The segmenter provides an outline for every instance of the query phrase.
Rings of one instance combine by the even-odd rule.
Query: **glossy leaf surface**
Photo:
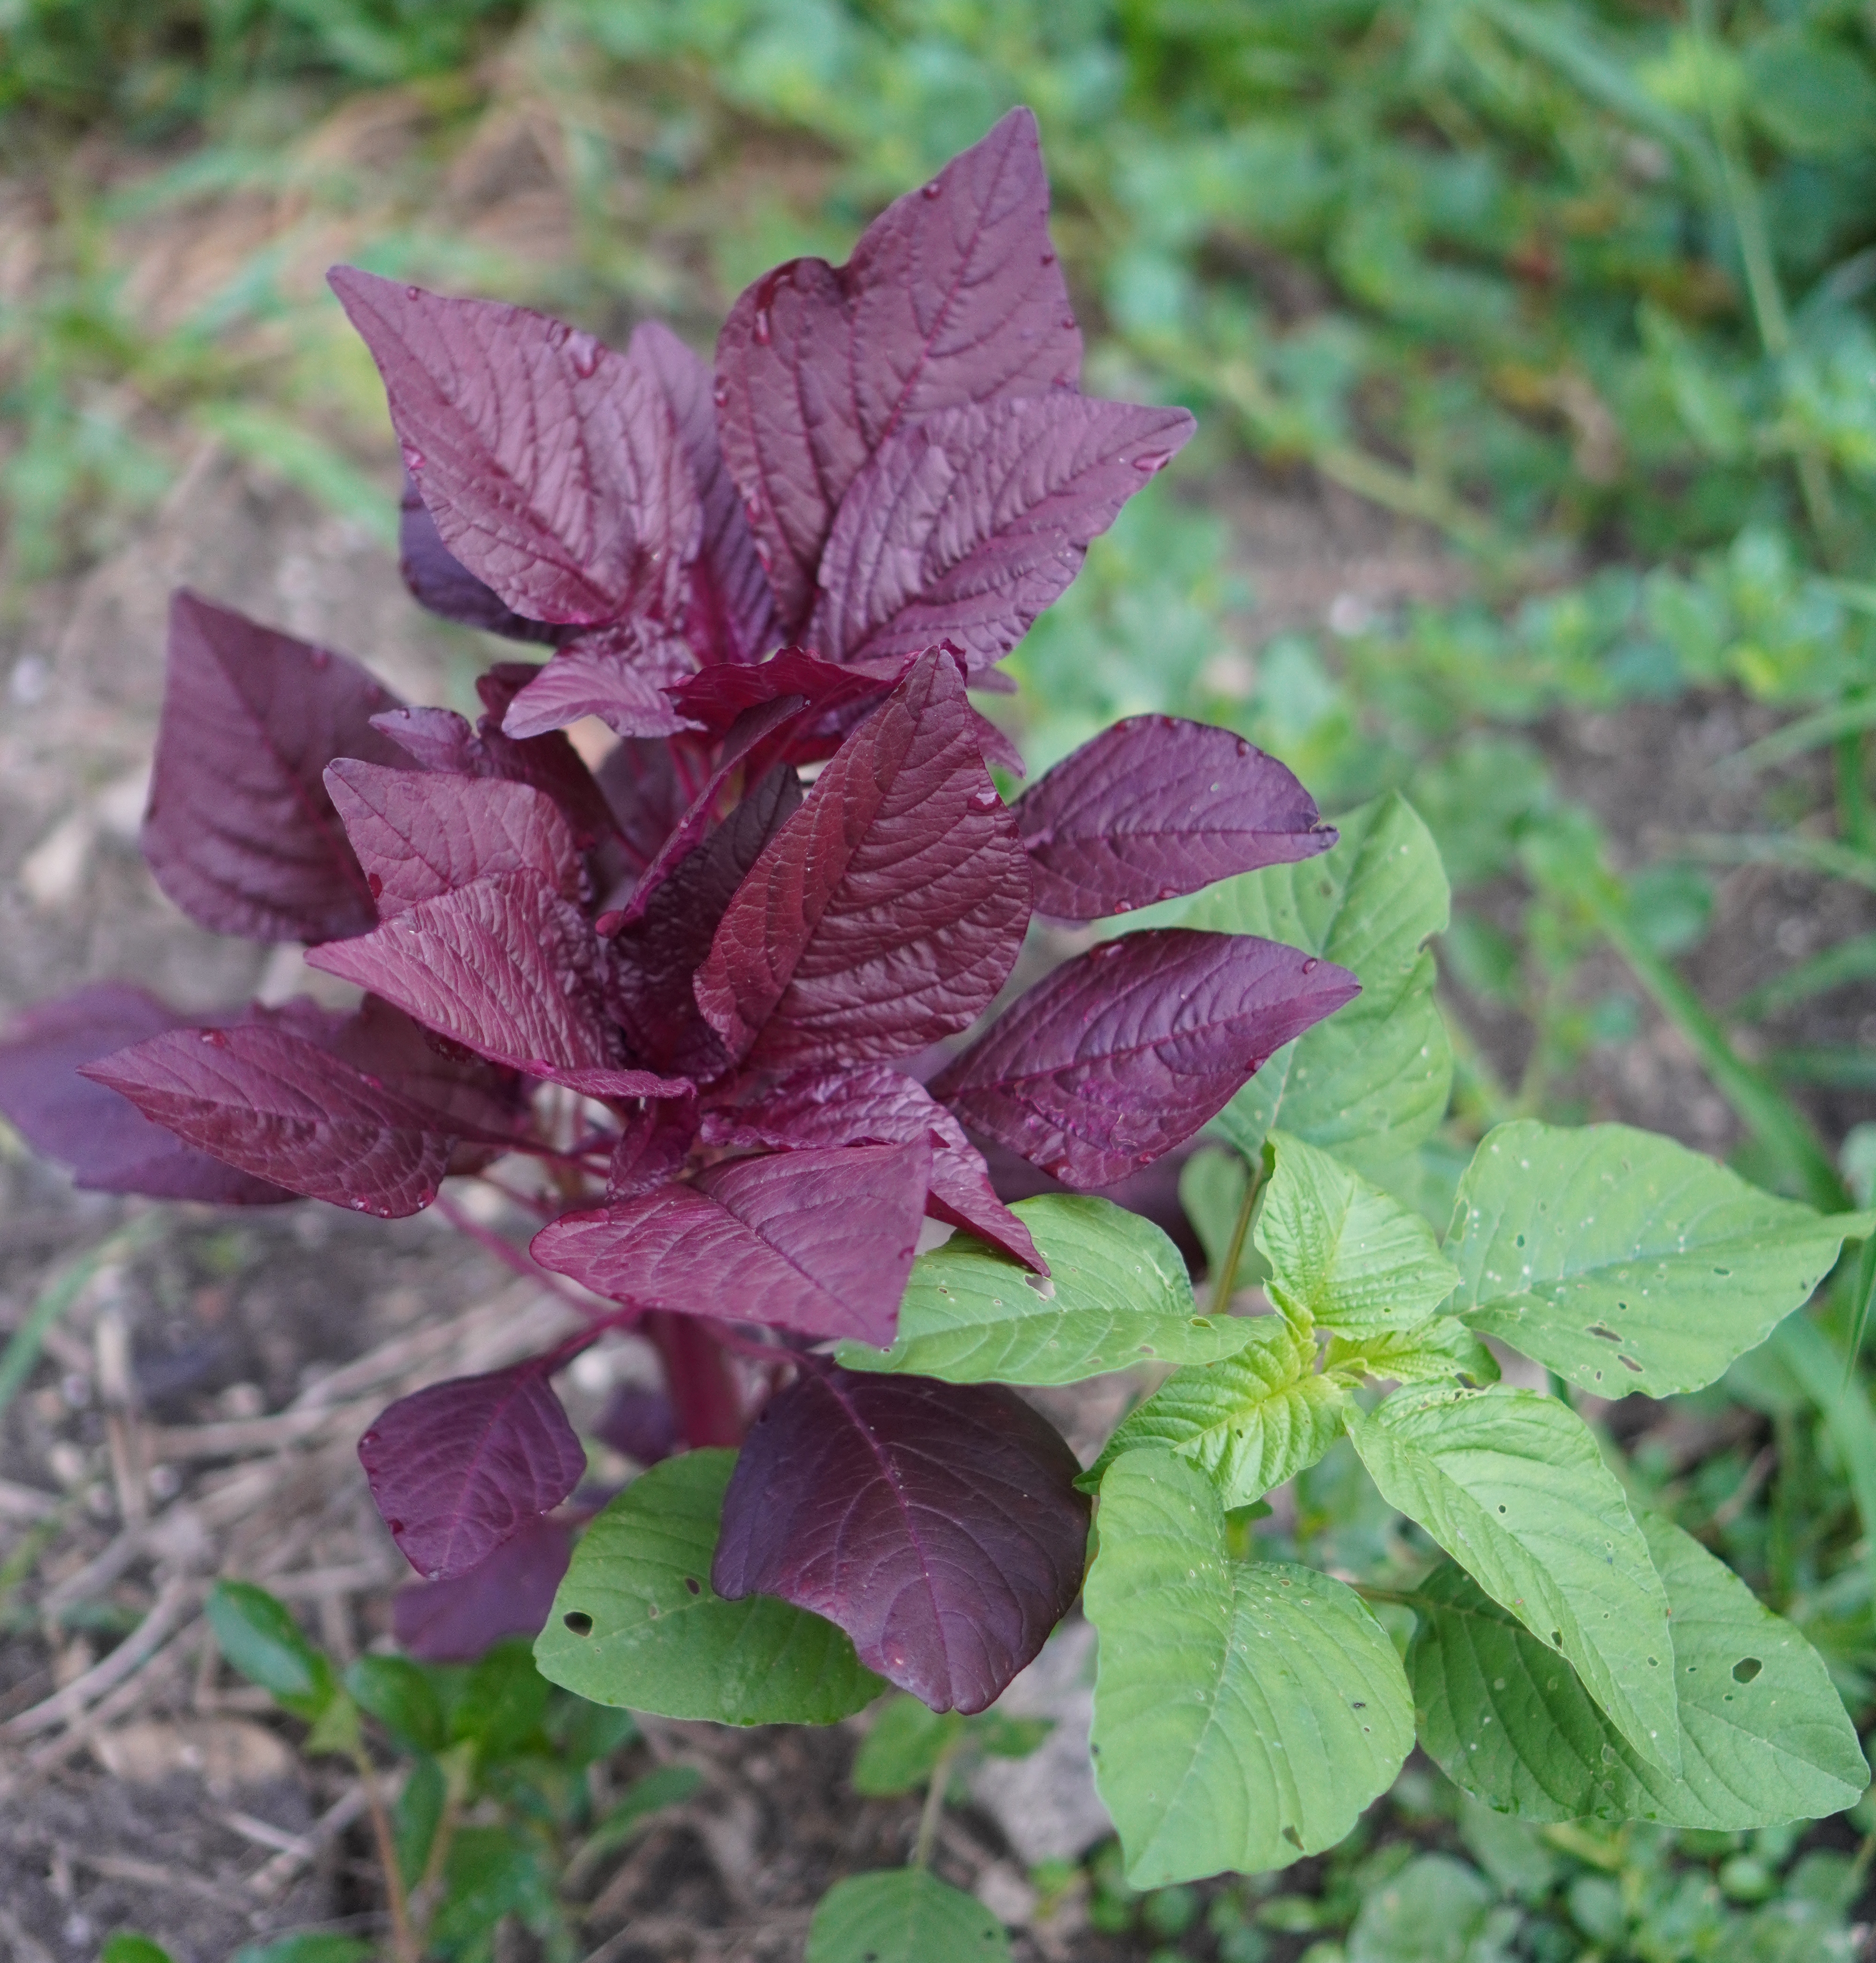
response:
[[[951,657],[936,649],[923,656],[883,705],[846,740],[798,811],[767,847],[725,910],[695,985],[697,1003],[732,1054],[750,1065],[780,1069],[840,1067],[911,1054],[968,1026],[994,999],[1016,961],[1030,911],[1027,866],[1011,820],[984,766],[962,677]]]
[[[1602,1396],[1663,1395],[1704,1387],[1806,1302],[1836,1262],[1842,1240],[1871,1231],[1870,1215],[1825,1215],[1765,1193],[1721,1165],[1666,1138],[1616,1124],[1566,1129],[1519,1120],[1489,1132],[1461,1182],[1447,1247],[1461,1275],[1453,1308],[1477,1330],[1502,1340]]]
[[[449,551],[415,482],[407,469],[399,503],[399,569],[412,596],[428,610],[464,626],[520,640],[550,642],[559,638],[561,629],[517,615],[498,596]]]
[[[514,739],[535,738],[591,716],[623,735],[649,738],[674,733],[681,726],[664,690],[692,671],[693,658],[685,642],[657,622],[632,620],[586,631],[565,642],[546,664],[516,693],[502,717],[502,732]]]
[[[518,613],[540,622],[600,623],[639,613],[668,619],[681,596],[683,570],[697,551],[702,522],[696,486],[665,393],[643,370],[582,333],[530,311],[493,302],[450,299],[347,267],[337,267],[328,279],[380,370],[405,462],[450,552]]]
[[[222,1028],[170,1030],[83,1067],[85,1077],[130,1100],[143,1115],[251,1178],[386,1218],[409,1215],[434,1200],[461,1128],[442,1112],[418,1103],[335,1057],[328,1046],[278,1023],[255,1023]]]
[[[1252,1325],[1238,1319],[1199,1315],[1178,1249],[1152,1222],[1098,1198],[1053,1195],[1022,1202],[1013,1210],[1048,1262],[1046,1280],[995,1250],[962,1234],[914,1260],[901,1305],[897,1339],[886,1354],[850,1342],[838,1352],[841,1363],[856,1370],[891,1370],[961,1383],[994,1382],[1057,1385],[1144,1363],[1202,1361],[1229,1353],[1247,1339]]]
[[[1120,1832],[1130,1883],[1145,1889],[1231,1870],[1255,1873],[1283,1867],[1340,1841],[1369,1802],[1391,1784],[1413,1743],[1413,1712],[1401,1664],[1388,1638],[1351,1589],[1310,1568],[1286,1563],[1238,1561],[1228,1553],[1223,1505],[1204,1473],[1166,1451],[1141,1451],[1116,1465],[1102,1490],[1099,1553],[1088,1577],[1086,1609],[1100,1637],[1093,1734],[1097,1786]]]
[[[1016,1001],[973,1046],[946,1068],[930,1087],[968,1127],[1005,1144],[1066,1184],[1081,1190],[1110,1186],[1189,1137],[1280,1047],[1350,1000],[1357,991],[1353,978],[1333,965],[1273,941],[1173,928],[1144,930],[1103,943],[1055,969]]]
[[[1320,828],[1315,803],[1289,770],[1231,731],[1169,716],[1137,716],[1118,722],[1051,769],[1012,807],[1030,861],[1038,911],[1068,920],[1090,920],[1165,900],[1259,866],[1310,858],[1335,844],[1335,831]]]
[[[723,453],[766,552],[784,635],[802,626],[814,606],[816,572],[837,509],[857,472],[892,431],[952,405],[1041,395],[1077,381],[1082,345],[1047,231],[1048,192],[1033,114],[1018,108],[923,187],[896,200],[863,234],[847,266],[803,258],[776,268],[738,298],[717,343],[716,370]]]
[[[319,942],[364,932],[377,917],[364,876],[347,841],[322,780],[326,765],[341,755],[395,765],[400,753],[372,724],[375,716],[397,709],[397,699],[349,657],[303,642],[180,590],[171,600],[163,709],[141,842],[143,853],[164,892],[202,927],[258,940]]]
[[[1089,1505],[1073,1487],[1078,1467],[1064,1443],[1039,1414],[1004,1388],[833,1370],[816,1369],[768,1404],[751,1430],[727,1493],[712,1579],[725,1596],[772,1595],[826,1617],[847,1631],[863,1662],[936,1710],[980,1711],[992,1703],[1068,1610],[1080,1586]]]
[[[1497,1388],[1480,1391],[1403,1388],[1368,1415],[1352,1410],[1347,1422],[1357,1450],[1385,1499],[1423,1526],[1499,1602],[1570,1664],[1632,1749],[1671,1772],[1681,1758],[1666,1595],[1621,1488],[1583,1422],[1561,1401],[1528,1391]]]
[[[359,1452],[375,1501],[396,1544],[419,1573],[431,1580],[462,1576],[473,1570],[529,1520],[549,1512],[567,1497],[585,1470],[585,1455],[543,1371],[531,1363],[475,1377],[454,1379],[428,1387],[390,1404],[360,1439]]]
[[[821,1618],[764,1596],[731,1602],[718,1596],[710,1577],[721,1511],[735,1455],[725,1450],[693,1450],[648,1470],[609,1504],[583,1536],[534,1651],[538,1667],[549,1680],[592,1701],[669,1717],[730,1724],[833,1723],[867,1705],[885,1686],[857,1660],[848,1637]]]
[[[1559,1657],[1449,1564],[1420,1584],[1418,1630],[1407,1657],[1427,1750],[1460,1785],[1500,1810],[1531,1820],[1643,1818],[1684,1828],[1731,1831],[1831,1814],[1855,1802],[1869,1777],[1855,1734],[1822,1659],[1793,1625],[1764,1607],[1724,1565],[1669,1521],[1645,1515],[1641,1523],[1671,1603],[1674,1677],[1684,1744],[1679,1778],[1637,1754]]]
[[[908,1145],[796,1152],[731,1161],[706,1170],[693,1185],[670,1185],[599,1210],[567,1214],[543,1229],[531,1244],[535,1260],[609,1298],[645,1308],[759,1322],[812,1336],[856,1336],[888,1343],[924,1212],[930,1149],[922,1140]]]

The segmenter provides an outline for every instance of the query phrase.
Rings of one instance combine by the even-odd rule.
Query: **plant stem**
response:
[[[695,1316],[655,1310],[644,1315],[641,1331],[658,1350],[664,1369],[667,1389],[688,1443],[693,1447],[740,1445],[745,1430],[741,1401],[722,1346]]]
[[[964,1741],[961,1734],[944,1746],[933,1769],[927,1787],[911,1865],[919,1869],[928,1869],[933,1851],[952,1769]]]
[[[561,1278],[536,1265],[523,1250],[516,1248],[501,1235],[478,1221],[441,1193],[433,1203],[439,1215],[511,1271],[561,1298],[589,1319],[597,1313],[595,1304],[571,1292]]]
[[[1225,1255],[1212,1287],[1209,1307],[1212,1314],[1228,1312],[1234,1291],[1234,1285],[1253,1210],[1263,1180],[1261,1154],[1257,1164],[1247,1165],[1247,1184],[1244,1196],[1235,1221]]]
[[[361,1744],[351,1754],[364,1792],[381,1865],[383,1869],[392,1928],[392,1949],[395,1963],[421,1963],[422,1949],[415,1939],[410,1916],[409,1902],[398,1858],[395,1838],[371,1759]]]

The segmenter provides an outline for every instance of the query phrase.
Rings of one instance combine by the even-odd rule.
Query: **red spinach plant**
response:
[[[792,261],[741,296],[706,367],[655,323],[619,352],[539,315],[340,269],[331,283],[381,368],[405,460],[405,574],[435,611],[552,651],[483,676],[482,720],[399,704],[358,665],[179,594],[144,850],[164,890],[210,928],[290,943],[364,994],[344,1016],[303,1002],[185,1017],[130,987],[103,985],[30,1013],[0,1052],[0,1106],[91,1187],[245,1205],[309,1196],[397,1217],[506,1154],[533,1154],[555,1197],[532,1254],[595,1297],[590,1328],[548,1356],[403,1399],[365,1434],[360,1454],[392,1535],[452,1616],[535,1629],[546,1673],[598,1701],[735,1723],[834,1720],[895,1683],[942,1713],[989,1706],[1081,1593],[1096,1490],[1097,1772],[1138,1883],[1281,1865],[1340,1839],[1420,1736],[1462,1785],[1509,1811],[1736,1827],[1845,1805],[1864,1783],[1858,1744],[1816,1654],[1676,1528],[1637,1519],[1567,1400],[1499,1385],[1489,1333],[1580,1385],[1670,1393],[1708,1382],[1806,1299],[1862,1219],[1820,1220],[1666,1142],[1618,1128],[1502,1127],[1479,1148],[1444,1244],[1397,1194],[1445,1107],[1450,1068],[1423,943],[1445,924],[1446,885],[1423,826],[1397,797],[1326,827],[1293,776],[1230,732],[1157,716],[1116,725],[1006,804],[988,766],[1019,761],[968,696],[1077,572],[1089,543],[1189,436],[1186,412],[1087,396],[1032,118],[1020,110],[869,228],[847,265]],[[1406,1660],[1354,1590],[1305,1566],[1244,1558],[1244,1511],[1348,1436],[1383,1495],[1452,1557],[1394,1592],[1417,1619]],[[682,1454],[653,1465],[568,1545],[555,1522],[585,1462],[549,1379],[603,1328],[633,1326],[658,1349]],[[1240,1154],[1205,1315],[1160,1229],[1096,1196],[1209,1126]],[[1087,1472],[1016,1386],[1068,1383],[1151,1359],[1173,1369]],[[1009,983],[1034,913],[1084,923],[1188,895],[1181,921],[1110,934],[1039,979],[958,1051]],[[1006,1205],[982,1147],[1026,1158],[1066,1191]],[[928,1899],[926,1876],[904,1900],[831,1899],[823,1936]],[[1248,1237],[1276,1314],[1228,1313]],[[562,732],[590,715],[620,738],[591,773]]]

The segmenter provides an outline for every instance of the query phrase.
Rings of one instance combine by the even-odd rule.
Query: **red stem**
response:
[[[667,1390],[688,1443],[693,1448],[739,1445],[745,1431],[742,1401],[724,1347],[712,1331],[696,1318],[668,1311],[653,1311],[642,1316],[640,1331],[658,1351],[664,1369]]]
[[[478,1222],[447,1196],[440,1193],[434,1203],[437,1211],[453,1226],[512,1271],[560,1298],[590,1320],[603,1318],[602,1326],[617,1326],[619,1317],[597,1309],[594,1303],[571,1291],[559,1277],[541,1267],[496,1231]]]

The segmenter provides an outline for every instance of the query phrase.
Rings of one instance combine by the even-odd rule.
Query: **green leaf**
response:
[[[1351,1589],[1314,1570],[1289,1563],[1237,1562],[1228,1552],[1226,1521],[1215,1489],[1197,1468],[1167,1451],[1129,1452],[1106,1476],[1098,1517],[1100,1548],[1086,1584],[1086,1610],[1100,1635],[1092,1741],[1098,1787],[1120,1833],[1130,1884],[1144,1889],[1231,1870],[1253,1873],[1282,1867],[1339,1842],[1365,1806],[1391,1783],[1413,1743],[1413,1712],[1401,1663],[1388,1637]]]
[[[1315,1372],[1314,1342],[1276,1315],[1244,1318],[1250,1338],[1237,1354],[1219,1363],[1177,1369],[1116,1428],[1095,1465],[1077,1483],[1093,1491],[1121,1455],[1146,1447],[1168,1447],[1211,1476],[1227,1509],[1253,1501],[1322,1457],[1343,1429],[1347,1393],[1345,1385]]]
[[[1522,1120],[1497,1127],[1485,1137],[1461,1183],[1445,1249],[1461,1275],[1452,1307],[1468,1323],[1602,1395],[1637,1391],[1658,1397],[1705,1386],[1807,1300],[1835,1263],[1843,1239],[1871,1232],[1870,1215],[1828,1215],[1768,1194],[1709,1159],[1664,1138],[1616,1124],[1564,1129]]]
[[[1346,1945],[1348,1963],[1476,1963],[1503,1954],[1494,1943],[1481,1955],[1473,1945],[1486,1934],[1497,1893],[1474,1868],[1447,1856],[1432,1853],[1413,1859],[1398,1873],[1365,1893]]]
[[[837,1884],[818,1904],[808,1932],[804,1963],[1007,1963],[1010,1954],[1007,1936],[1000,1922],[978,1901],[923,1870],[909,1868],[853,1876]]]
[[[444,1889],[429,1928],[428,1947],[448,1957],[489,1954],[497,1926],[504,1916],[514,1913],[536,1928],[549,1923],[557,1914],[553,1892],[536,1849],[506,1827],[459,1828],[444,1865]]]
[[[139,1932],[120,1930],[107,1938],[99,1953],[99,1963],[173,1963],[170,1954],[158,1942]]]
[[[1545,1822],[1590,1814],[1614,1820],[1641,1817],[1680,1827],[1730,1831],[1835,1814],[1853,1803],[1868,1780],[1858,1740],[1821,1658],[1796,1629],[1760,1604],[1743,1582],[1685,1532],[1657,1516],[1641,1522],[1672,1605],[1673,1667],[1683,1739],[1681,1776],[1675,1778],[1637,1754],[1553,1653],[1449,1563],[1421,1584],[1418,1628],[1407,1658],[1426,1750],[1459,1785],[1500,1811]]]
[[[1784,149],[1801,157],[1842,155],[1866,149],[1876,139],[1876,82],[1866,64],[1836,40],[1793,27],[1769,34],[1753,43],[1746,53],[1746,106],[1760,127]]]
[[[373,1954],[373,1945],[357,1936],[330,1931],[303,1931],[263,1943],[245,1945],[235,1952],[230,1963],[363,1963]],[[118,1959],[112,1958],[107,1949],[100,1963],[141,1963],[141,1959]]]
[[[596,1827],[580,1849],[578,1859],[582,1865],[629,1841],[657,1813],[668,1807],[681,1804],[693,1797],[703,1785],[703,1773],[695,1766],[674,1763],[658,1766],[635,1781]]]
[[[1359,1342],[1332,1338],[1324,1357],[1324,1369],[1346,1374],[1357,1372],[1372,1378],[1409,1384],[1459,1378],[1472,1388],[1497,1382],[1500,1375],[1499,1364],[1484,1342],[1458,1318],[1444,1315],[1414,1330],[1391,1333]]]
[[[638,1737],[638,1728],[629,1712],[619,1708],[600,1705],[569,1695],[561,1699],[550,1709],[545,1728],[559,1756],[573,1765],[583,1766],[610,1756]]]
[[[285,1605],[255,1584],[221,1580],[210,1593],[206,1613],[223,1656],[230,1666],[273,1696],[283,1708],[309,1721],[316,1721],[333,1699],[338,1688],[327,1658],[306,1639]]]
[[[345,1673],[344,1685],[361,1709],[378,1721],[403,1749],[433,1752],[440,1748],[446,1736],[442,1706],[430,1674],[421,1665],[406,1657],[373,1654],[359,1657]]]
[[[450,1731],[456,1740],[472,1742],[485,1761],[509,1756],[540,1731],[550,1695],[549,1683],[536,1666],[531,1647],[524,1639],[510,1639],[491,1648],[470,1670],[462,1696],[450,1713]]]
[[[418,1753],[392,1811],[393,1838],[399,1871],[408,1888],[415,1886],[424,1872],[447,1800],[447,1782],[442,1768],[427,1752]]]
[[[1199,1362],[1227,1354],[1244,1339],[1241,1321],[1198,1315],[1183,1257],[1165,1234],[1145,1218],[1100,1198],[1064,1195],[1030,1199],[1013,1209],[1026,1223],[1052,1270],[1046,1280],[972,1236],[961,1234],[914,1261],[900,1309],[897,1339],[889,1352],[850,1340],[838,1347],[837,1360],[852,1369],[908,1372],[959,1383],[994,1381],[1036,1385],[1063,1385],[1148,1362]]]
[[[1435,964],[1423,943],[1448,926],[1450,892],[1431,834],[1404,798],[1394,793],[1335,820],[1342,837],[1333,850],[1317,858],[1244,874],[1206,890],[1181,916],[1183,925],[1263,935],[1351,968],[1362,984],[1363,994],[1270,1058],[1213,1122],[1248,1159],[1253,1159],[1269,1131],[1278,1127],[1369,1172],[1393,1163],[1430,1134],[1444,1116],[1452,1084],[1451,1049],[1433,994]]]
[[[1281,1132],[1275,1135],[1276,1168],[1260,1203],[1253,1237],[1271,1267],[1265,1292],[1285,1311],[1349,1337],[1362,1338],[1413,1328],[1428,1321],[1459,1279],[1426,1222],[1329,1154]]]
[[[542,1673],[591,1700],[671,1717],[744,1724],[833,1722],[861,1708],[885,1686],[859,1663],[849,1639],[827,1621],[776,1600],[754,1596],[732,1603],[716,1596],[709,1578],[733,1452],[714,1449],[691,1452],[665,1461],[640,1476],[599,1514],[579,1543],[533,1653]]]
[[[1561,1401],[1531,1391],[1498,1387],[1481,1391],[1403,1388],[1369,1414],[1352,1412],[1348,1427],[1356,1449],[1385,1499],[1424,1527],[1499,1602],[1570,1662],[1623,1737],[1641,1754],[1674,1771],[1680,1758],[1666,1595],[1618,1482],[1605,1465],[1588,1427]]]
[[[957,1712],[934,1713],[914,1697],[899,1695],[885,1704],[856,1755],[850,1779],[855,1790],[868,1797],[892,1796],[920,1789],[927,1785],[941,1756],[962,1737],[969,1721]]]

